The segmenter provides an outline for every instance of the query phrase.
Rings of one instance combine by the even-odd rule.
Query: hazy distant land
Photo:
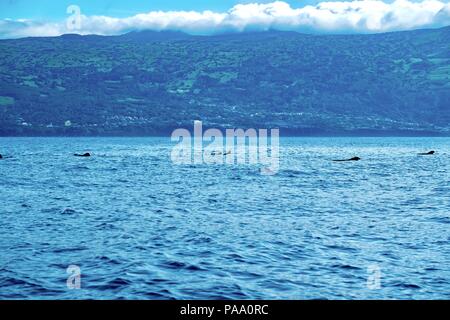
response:
[[[0,41],[0,135],[165,135],[179,127],[191,128],[195,120],[202,120],[206,127],[280,128],[283,135],[450,135],[450,27],[445,28],[370,35],[312,35],[276,31],[209,36],[193,36],[177,32],[136,32],[112,37],[68,35],[54,38],[32,38]]]

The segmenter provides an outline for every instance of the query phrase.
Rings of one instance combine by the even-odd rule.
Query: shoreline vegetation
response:
[[[422,132],[390,132],[392,131],[368,132],[364,131],[360,132],[337,132],[331,133],[327,132],[321,133],[298,133],[292,132],[286,133],[287,129],[283,134],[283,129],[280,129],[280,137],[285,138],[300,138],[304,137],[331,138],[347,137],[364,138],[409,138],[407,137],[415,138],[426,137],[445,138],[450,138],[450,133]],[[167,131],[160,133],[155,133],[147,134],[149,133],[128,132],[114,133],[114,132],[102,134],[68,134],[70,133],[62,134],[54,133],[44,134],[40,133],[32,134],[0,134],[0,138],[143,138],[147,137],[152,138],[170,138],[172,131]]]

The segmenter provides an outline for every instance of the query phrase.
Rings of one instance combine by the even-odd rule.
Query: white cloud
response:
[[[124,33],[133,30],[149,29],[154,30],[177,30],[195,34],[211,34],[229,31],[264,30],[273,29],[333,33],[365,33],[390,31],[429,27],[437,27],[450,25],[450,3],[437,0],[425,0],[419,1],[397,0],[389,4],[379,0],[363,0],[361,1],[348,1],[322,2],[315,6],[307,6],[300,8],[293,8],[287,3],[280,1],[264,4],[253,3],[236,5],[227,12],[221,13],[209,11],[198,12],[192,11],[155,11],[140,14],[126,18],[118,18],[103,16],[81,16],[81,29],[75,31],[67,29],[65,21],[57,23],[49,23],[26,20],[0,20],[0,38],[14,38],[28,36],[52,36],[69,33],[111,35]]]

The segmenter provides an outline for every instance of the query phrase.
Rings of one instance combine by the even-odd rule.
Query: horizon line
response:
[[[311,34],[373,34],[429,28],[438,28],[450,25],[450,0],[351,0],[347,1],[331,0],[322,0],[315,5],[303,5],[295,7],[284,0],[275,0],[260,3],[256,1],[252,3],[239,3],[225,11],[213,11],[209,10],[199,11],[156,11],[144,12],[125,17],[118,17],[103,15],[85,15],[81,7],[77,5],[67,6],[66,19],[51,20],[47,18],[39,19],[0,19],[0,39],[19,39],[29,37],[52,37],[68,34],[113,36],[141,30],[168,31],[177,31],[192,35],[202,36],[257,31],[277,30]]]
[[[232,31],[224,31],[211,34],[198,34],[172,29],[166,29],[162,30],[150,29],[133,30],[117,34],[108,35],[95,33],[88,34],[72,33],[65,33],[60,35],[40,36],[30,36],[6,38],[0,38],[0,41],[5,41],[29,39],[52,39],[68,37],[98,37],[107,38],[122,37],[128,35],[149,32],[157,34],[172,33],[194,38],[206,38],[233,35],[241,35],[258,34],[274,32],[281,33],[292,33],[300,35],[304,35],[320,37],[325,36],[373,36],[391,34],[424,31],[441,30],[450,28],[450,24],[443,26],[422,28],[420,27],[412,29],[377,32],[376,31],[370,32],[362,32],[358,33],[350,32],[334,32],[336,33],[328,32],[307,32],[296,30],[284,30],[276,28],[272,28],[265,30],[254,30]]]

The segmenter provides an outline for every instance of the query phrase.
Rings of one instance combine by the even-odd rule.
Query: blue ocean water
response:
[[[365,299],[450,299],[450,138],[281,138],[281,161],[279,174],[272,176],[260,175],[257,167],[249,165],[173,165],[170,159],[171,141],[164,138],[0,138],[0,153],[14,157],[0,161],[0,299]],[[66,286],[68,265],[81,267],[81,289],[69,290]],[[329,160],[359,156],[363,161],[338,163]],[[94,153],[92,158],[75,158],[72,153],[87,151]],[[437,149],[437,155],[421,157],[416,153]],[[376,269],[378,286],[370,286]]]

